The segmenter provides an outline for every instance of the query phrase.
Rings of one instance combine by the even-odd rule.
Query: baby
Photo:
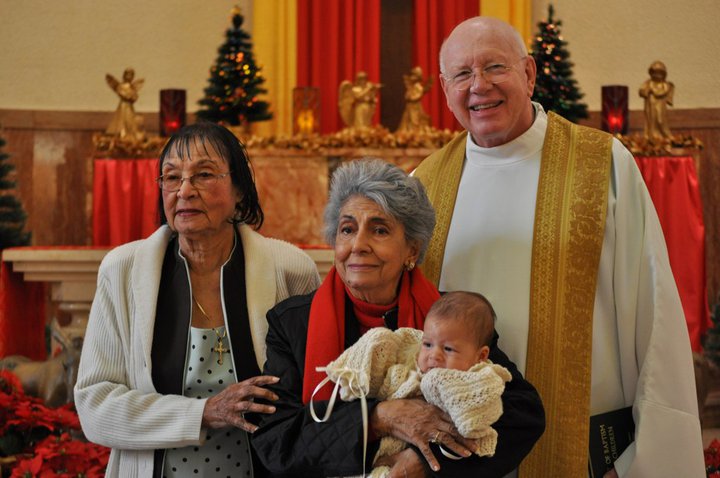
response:
[[[420,350],[417,359],[417,364],[421,372],[426,373],[433,368],[442,368],[466,371],[476,364],[487,360],[494,331],[495,314],[489,301],[481,294],[459,291],[446,293],[431,307],[425,320]]]
[[[476,454],[480,456],[493,456],[497,440],[497,433],[491,426],[502,414],[501,396],[506,382],[512,378],[506,368],[488,362],[490,343],[493,337],[495,314],[489,301],[478,293],[457,291],[446,293],[431,307],[425,320],[423,331],[405,328],[394,331],[379,327],[370,330],[323,370],[328,374],[328,380],[336,383],[336,390],[345,401],[369,397],[383,400],[416,397],[423,397],[449,414],[460,434],[476,441]],[[391,437],[383,437],[374,460],[398,452],[406,446],[404,442]],[[383,477],[389,473],[389,467],[376,467],[370,476]],[[440,448],[447,457],[455,458]],[[325,418],[332,410],[329,406]]]

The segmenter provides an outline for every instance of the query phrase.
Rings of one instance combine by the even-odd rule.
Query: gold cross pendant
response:
[[[218,364],[221,365],[223,364],[223,353],[227,353],[229,349],[225,349],[224,346],[223,342],[222,337],[218,337],[218,340],[216,346],[212,348],[212,351],[217,353],[218,355]]]

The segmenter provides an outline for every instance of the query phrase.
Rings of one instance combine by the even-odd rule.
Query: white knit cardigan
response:
[[[157,393],[152,382],[151,351],[157,300],[163,260],[172,233],[167,226],[162,226],[148,238],[123,245],[109,252],[102,262],[99,270],[96,293],[91,310],[75,388],[75,401],[84,433],[89,440],[113,448],[106,472],[106,477],[152,477],[154,450],[158,448],[179,447],[201,444],[206,436],[201,427],[201,419],[206,400]],[[262,370],[265,360],[266,312],[278,302],[292,295],[306,294],[319,286],[319,276],[313,260],[293,245],[275,239],[265,238],[247,226],[239,226],[244,255],[247,303],[251,333],[258,365]]]

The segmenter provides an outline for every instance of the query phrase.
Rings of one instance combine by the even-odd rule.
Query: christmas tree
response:
[[[587,105],[578,101],[584,96],[577,87],[576,82],[572,77],[572,69],[573,63],[568,60],[569,54],[565,47],[567,44],[560,33],[562,22],[553,20],[554,9],[551,3],[548,8],[548,19],[538,23],[539,32],[534,41],[531,53],[535,60],[537,67],[536,83],[533,96],[533,100],[541,104],[546,111],[552,111],[569,120],[575,122],[580,119],[588,117]]]
[[[14,190],[16,183],[7,177],[16,169],[13,165],[8,163],[9,155],[4,153],[5,140],[0,136],[0,250],[8,247],[17,246],[28,245],[30,241],[30,234],[23,231],[27,215],[24,211],[20,202],[14,195],[12,195],[10,190]]]
[[[197,112],[198,118],[233,126],[270,119],[272,115],[268,110],[269,106],[267,102],[258,100],[258,95],[268,92],[261,86],[265,82],[260,69],[255,63],[249,34],[241,28],[244,20],[238,6],[232,9],[232,25],[226,32],[226,42],[219,47],[217,60],[210,70],[209,86],[204,89],[205,96],[198,103],[204,108]]]

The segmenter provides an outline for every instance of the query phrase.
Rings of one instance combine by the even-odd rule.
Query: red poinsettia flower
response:
[[[24,444],[31,455],[21,459],[12,466],[11,478],[102,478],[109,458],[110,450],[99,445],[73,439],[67,431],[80,428],[79,420],[72,404],[65,405],[54,409],[47,408],[40,399],[25,395],[15,376],[6,371],[0,371],[0,434],[20,432],[22,436],[37,436],[37,431],[44,429],[51,434],[36,444],[30,441]]]
[[[11,394],[24,395],[22,385],[18,377],[13,373],[6,369],[2,369],[0,372],[0,391],[7,394]]]
[[[43,462],[42,457],[38,456],[34,456],[34,457],[21,460],[17,464],[13,470],[10,478],[32,478],[37,476],[41,469]]]
[[[67,475],[63,473],[57,473],[52,470],[48,469],[41,469],[40,473],[39,473],[37,478],[70,478],[70,475]]]
[[[104,476],[104,471],[109,455],[109,449],[90,443],[74,440],[67,432],[59,436],[51,435],[36,445],[35,452],[43,461],[40,477],[46,476],[42,473],[48,472],[47,476],[53,476],[49,473],[56,473],[60,476],[74,477],[81,475],[87,478]],[[104,449],[104,452],[99,449]]]
[[[2,392],[0,392],[0,410],[7,412],[8,411],[10,406],[15,400],[11,395],[6,394]]]
[[[709,471],[720,471],[720,441],[714,439],[710,444],[704,451],[705,460],[705,464]]]
[[[74,429],[78,430],[81,428],[78,416],[74,409],[73,404],[67,404],[57,408],[49,410],[49,419],[53,421],[56,427],[66,429]]]
[[[16,418],[8,421],[8,424],[17,426],[24,429],[30,429],[40,427],[44,427],[51,431],[55,430],[56,426],[50,414],[50,410],[40,403],[30,401],[18,403],[15,410]]]

